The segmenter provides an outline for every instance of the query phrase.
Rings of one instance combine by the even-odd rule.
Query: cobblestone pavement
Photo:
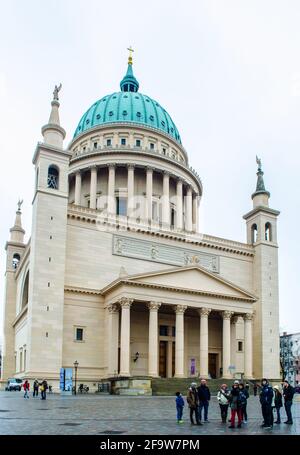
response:
[[[63,396],[52,394],[47,396],[47,400],[43,401],[37,398],[24,399],[22,392],[0,392],[0,435],[23,435],[53,434],[62,435],[106,435],[110,434],[175,435],[205,435],[272,434],[291,435],[300,434],[300,395],[297,395],[292,408],[294,419],[294,425],[279,424],[274,426],[273,430],[265,430],[260,427],[262,420],[258,397],[251,396],[248,401],[248,424],[243,425],[243,428],[233,430],[228,428],[229,423],[225,424],[220,423],[219,409],[216,397],[212,398],[209,410],[209,422],[200,427],[190,425],[187,406],[184,411],[184,423],[179,425],[176,421],[175,397],[129,397],[89,394],[91,395]],[[286,420],[285,412],[282,408],[282,422]]]

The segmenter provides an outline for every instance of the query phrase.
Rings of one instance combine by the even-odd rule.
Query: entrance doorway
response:
[[[159,352],[159,376],[165,378],[167,375],[167,350],[168,342],[166,341],[160,341]]]
[[[209,353],[208,364],[208,371],[212,379],[216,379],[217,377],[217,355],[219,354]]]

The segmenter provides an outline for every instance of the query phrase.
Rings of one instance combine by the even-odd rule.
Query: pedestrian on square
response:
[[[179,392],[180,391],[176,392],[176,401],[177,419],[177,423],[183,423],[182,416],[183,416],[184,400],[181,393]]]
[[[46,400],[46,393],[48,386],[47,381],[44,379],[40,385],[41,394],[41,398],[42,400]]]
[[[208,411],[209,403],[211,396],[209,388],[207,385],[207,381],[205,379],[201,379],[200,386],[197,388],[199,401],[199,407],[198,414],[200,423],[202,419],[202,409],[204,409],[204,421],[209,423],[208,418]]]
[[[246,389],[248,393],[248,398],[250,395],[250,386],[248,382],[246,382],[245,385],[245,389]]]
[[[37,379],[36,378],[33,384],[33,397],[37,396],[38,398],[39,383]]]
[[[255,383],[253,387],[253,392],[254,396],[257,396],[258,387],[256,383]]]
[[[281,409],[283,405],[282,400],[282,394],[278,385],[276,385],[273,387],[274,395],[274,409],[276,409],[277,417],[277,421],[276,419],[275,424],[280,424],[281,422],[280,409]]]
[[[197,384],[193,382],[188,390],[187,397],[187,402],[189,406],[190,412],[190,420],[192,425],[196,425],[193,419],[193,415],[195,414],[196,422],[197,425],[201,425],[203,424],[199,421],[198,412],[198,408],[199,402],[198,393],[196,388]]]
[[[248,419],[247,414],[247,401],[249,397],[249,393],[247,389],[242,382],[239,384],[240,394],[241,405],[242,417],[242,422],[246,424]]]
[[[230,400],[231,416],[231,424],[228,428],[235,428],[235,416],[237,415],[238,419],[238,423],[237,427],[241,429],[242,419],[242,411],[241,404],[242,406],[241,399],[241,393],[239,387],[239,381],[235,380],[231,390],[229,400]]]
[[[226,423],[228,411],[229,404],[229,400],[230,392],[226,384],[222,384],[219,390],[217,395],[217,399],[219,403],[221,414],[222,423]]]
[[[25,381],[23,385],[24,393],[24,398],[28,398],[29,400],[29,393],[30,385],[28,381],[29,380],[25,380]]]
[[[262,428],[271,429],[273,425],[272,404],[274,393],[272,388],[269,384],[268,379],[264,378],[261,383],[260,400],[263,418],[263,421]]]
[[[291,386],[287,380],[285,380],[283,384],[283,390],[284,404],[287,417],[287,421],[283,423],[288,424],[293,424],[293,420],[291,410],[292,405],[293,401],[294,391],[294,387]]]

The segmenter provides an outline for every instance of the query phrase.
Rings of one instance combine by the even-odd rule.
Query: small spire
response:
[[[270,197],[270,193],[265,189],[264,179],[263,177],[264,173],[262,170],[262,164],[261,159],[256,156],[256,160],[257,166],[258,166],[256,176],[257,174],[257,180],[256,189],[254,193],[252,195],[252,199],[256,196],[260,195],[264,195],[268,198]]]
[[[133,63],[132,52],[134,52],[133,48],[130,45],[130,47],[126,49],[129,51],[128,64],[127,72],[126,74],[120,83],[120,85],[121,91],[126,92],[137,92],[139,88],[139,84],[133,73],[133,71],[132,67]]]
[[[21,214],[22,214],[21,209],[22,203],[23,205],[23,200],[18,199],[16,215],[14,226],[10,229],[11,236],[10,241],[14,242],[23,243],[24,243],[24,237],[25,231],[22,227]]]
[[[45,143],[59,148],[63,148],[63,141],[66,134],[64,129],[60,126],[59,109],[60,104],[59,102],[59,98],[58,94],[62,87],[61,82],[58,87],[56,84],[53,93],[53,99],[51,103],[51,110],[49,119],[48,124],[42,127],[42,134],[44,138]]]

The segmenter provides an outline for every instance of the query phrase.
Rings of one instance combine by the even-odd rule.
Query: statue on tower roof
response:
[[[21,212],[21,207],[23,203],[23,202],[24,201],[19,199],[17,204],[18,208],[18,212]]]
[[[257,154],[256,156],[256,162],[258,166],[258,171],[261,171],[262,167],[261,160],[262,159],[258,158]]]
[[[53,92],[53,100],[57,100],[58,101],[59,99],[58,94],[62,87],[62,86],[61,82],[58,87],[56,84]]]

